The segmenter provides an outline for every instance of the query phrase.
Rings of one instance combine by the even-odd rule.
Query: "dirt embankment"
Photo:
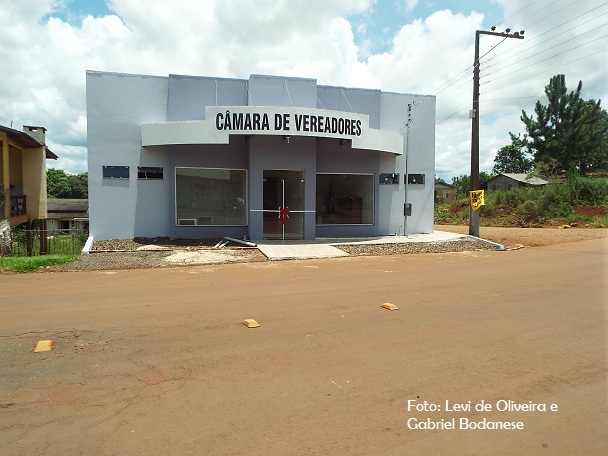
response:
[[[602,238],[608,238],[608,228],[579,228],[575,227],[567,228],[522,228],[500,227],[486,227],[482,226],[480,229],[480,237],[510,247],[518,245],[528,247],[532,247],[549,245]],[[444,231],[462,234],[468,234],[469,230],[469,226],[453,225],[435,225],[436,230]]]

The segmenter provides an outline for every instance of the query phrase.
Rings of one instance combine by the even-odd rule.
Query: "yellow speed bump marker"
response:
[[[243,324],[249,328],[253,328],[260,327],[260,325],[256,320],[252,319],[247,319],[243,321]]]
[[[36,343],[32,351],[36,353],[40,352],[44,352],[49,351],[53,348],[53,342],[50,340],[41,340]]]
[[[394,304],[390,303],[385,303],[381,305],[381,307],[392,311],[397,310],[399,310],[399,307]]]

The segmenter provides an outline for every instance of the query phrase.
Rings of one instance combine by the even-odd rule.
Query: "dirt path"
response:
[[[608,249],[604,240],[598,239],[503,252],[488,251],[198,266],[166,269],[0,275],[0,438],[6,455],[168,455],[288,455],[549,454],[553,455],[602,454],[608,443],[607,355],[606,272]],[[427,420],[446,423],[475,422],[522,422],[522,430],[418,430],[408,427]],[[508,401],[518,404],[556,404],[557,411],[500,411]],[[38,339],[53,339],[54,350],[36,354],[30,349]],[[240,323],[246,318],[255,318],[262,326],[250,330]],[[441,411],[416,411],[425,402],[438,405]],[[396,303],[401,310],[390,312],[379,307],[384,302]],[[455,403],[468,404],[470,400],[473,410],[452,411]],[[473,409],[482,400],[493,409],[481,412]]]

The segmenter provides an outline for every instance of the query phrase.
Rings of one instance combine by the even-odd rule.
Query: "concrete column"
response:
[[[3,213],[5,219],[10,219],[10,177],[9,154],[9,149],[8,138],[6,134],[0,134],[0,140],[2,143],[2,168],[3,172],[2,178],[2,182],[4,193],[4,215]]]

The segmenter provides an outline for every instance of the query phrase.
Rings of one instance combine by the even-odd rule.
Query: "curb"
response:
[[[495,247],[500,251],[504,251],[506,250],[504,245],[493,242],[485,239],[470,235],[467,235],[466,238],[482,242],[491,245]]]

